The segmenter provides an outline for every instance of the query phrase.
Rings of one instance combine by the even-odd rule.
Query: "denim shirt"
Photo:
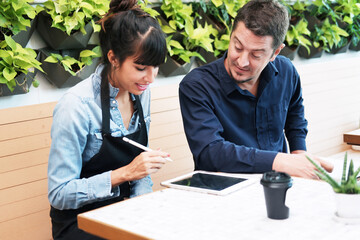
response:
[[[304,110],[301,86],[299,75],[290,60],[282,56],[277,56],[273,62],[269,62],[262,72],[260,78],[257,97],[248,91],[241,89],[228,74],[224,65],[226,53],[224,57],[204,66],[194,69],[180,82],[179,95],[184,128],[190,148],[193,154],[196,169],[200,170],[230,172],[263,172],[271,170],[274,159],[278,152],[287,152],[287,140],[291,151],[298,150],[306,150],[305,140],[307,133],[307,122],[304,116]]]
[[[54,110],[53,115],[53,122],[51,130],[51,136],[52,140],[49,158],[48,169],[48,197],[51,205],[56,208],[61,210],[66,209],[76,209],[86,204],[118,196],[120,195],[120,191],[119,187],[112,188],[111,183],[111,170],[88,178],[79,179],[82,167],[85,164],[99,151],[102,144],[102,137],[101,133],[102,121],[101,101],[100,97],[101,73],[104,65],[99,65],[94,74],[89,77],[67,91],[59,101]],[[115,88],[109,84],[110,94],[110,129],[112,136],[119,137],[133,133],[138,129],[139,123],[138,110],[133,115],[127,130],[124,125],[121,114],[118,108],[118,103],[115,99],[119,89]],[[152,182],[149,175],[142,179],[130,182],[131,188],[130,198],[132,197],[153,191],[152,190]],[[150,119],[150,89],[146,89],[139,97],[142,105],[147,131],[149,131]],[[136,100],[132,94],[132,101]]]

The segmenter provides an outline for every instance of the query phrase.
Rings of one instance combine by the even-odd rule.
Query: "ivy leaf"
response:
[[[171,27],[167,25],[162,25],[162,27],[161,27],[164,33],[168,34],[176,32],[176,30],[175,30]]]
[[[4,68],[3,72],[3,76],[9,81],[13,80],[16,76],[17,75],[16,71],[12,68]]]
[[[72,30],[77,26],[78,22],[75,17],[71,17],[67,16],[64,20],[66,28],[66,33],[69,35],[71,35]]]
[[[63,16],[59,15],[58,15],[53,18],[54,22],[55,23],[59,23],[63,22]]]
[[[2,73],[0,73],[0,84],[6,84],[8,82],[7,79],[4,78]]]
[[[17,46],[16,42],[10,37],[5,35],[4,34],[5,40],[5,41],[10,48],[14,51],[16,50]]]
[[[80,57],[86,57],[95,56],[96,55],[93,51],[89,50],[84,50],[80,52]]]
[[[95,10],[92,5],[86,2],[81,2],[79,6],[79,7],[87,9],[92,12],[95,11]]]
[[[52,63],[57,63],[58,61],[58,59],[52,55],[48,57],[43,61],[47,62]]]
[[[211,0],[211,1],[217,8],[223,4],[223,1],[221,0]]]
[[[179,49],[185,49],[183,47],[178,41],[174,40],[170,40],[169,43],[169,45]]]
[[[3,58],[7,58],[12,56],[6,51],[1,49],[0,52],[0,57]]]

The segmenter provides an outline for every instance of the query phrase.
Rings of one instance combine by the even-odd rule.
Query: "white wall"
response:
[[[350,147],[343,142],[343,134],[350,131],[360,128],[360,53],[349,51],[346,53],[334,55],[326,54],[319,59],[309,60],[296,59],[295,64],[301,76],[306,119],[309,121],[307,142],[308,150],[313,153],[324,156],[328,156],[346,150]]]

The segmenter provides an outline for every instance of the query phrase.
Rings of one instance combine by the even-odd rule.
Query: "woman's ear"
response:
[[[113,51],[114,50],[109,50],[107,54],[107,55],[109,62],[112,66],[116,68],[117,67],[119,67],[119,62],[116,56]]]

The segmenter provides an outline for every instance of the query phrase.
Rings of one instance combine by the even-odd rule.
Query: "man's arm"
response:
[[[287,115],[285,126],[285,131],[286,137],[288,141],[291,152],[299,150],[306,151],[306,143],[305,141],[308,130],[307,129],[308,122],[305,118],[301,84],[299,75],[294,68],[293,85],[294,83],[293,93],[290,102]]]
[[[315,179],[319,179],[315,172],[316,169],[305,156],[310,157],[329,172],[333,171],[333,165],[321,159],[306,152],[306,145],[305,140],[307,133],[307,121],[304,116],[304,110],[300,77],[295,69],[293,78],[294,84],[294,91],[290,103],[285,126],[285,132],[289,145],[291,154],[278,153],[273,164],[273,170],[285,172],[293,176]]]

